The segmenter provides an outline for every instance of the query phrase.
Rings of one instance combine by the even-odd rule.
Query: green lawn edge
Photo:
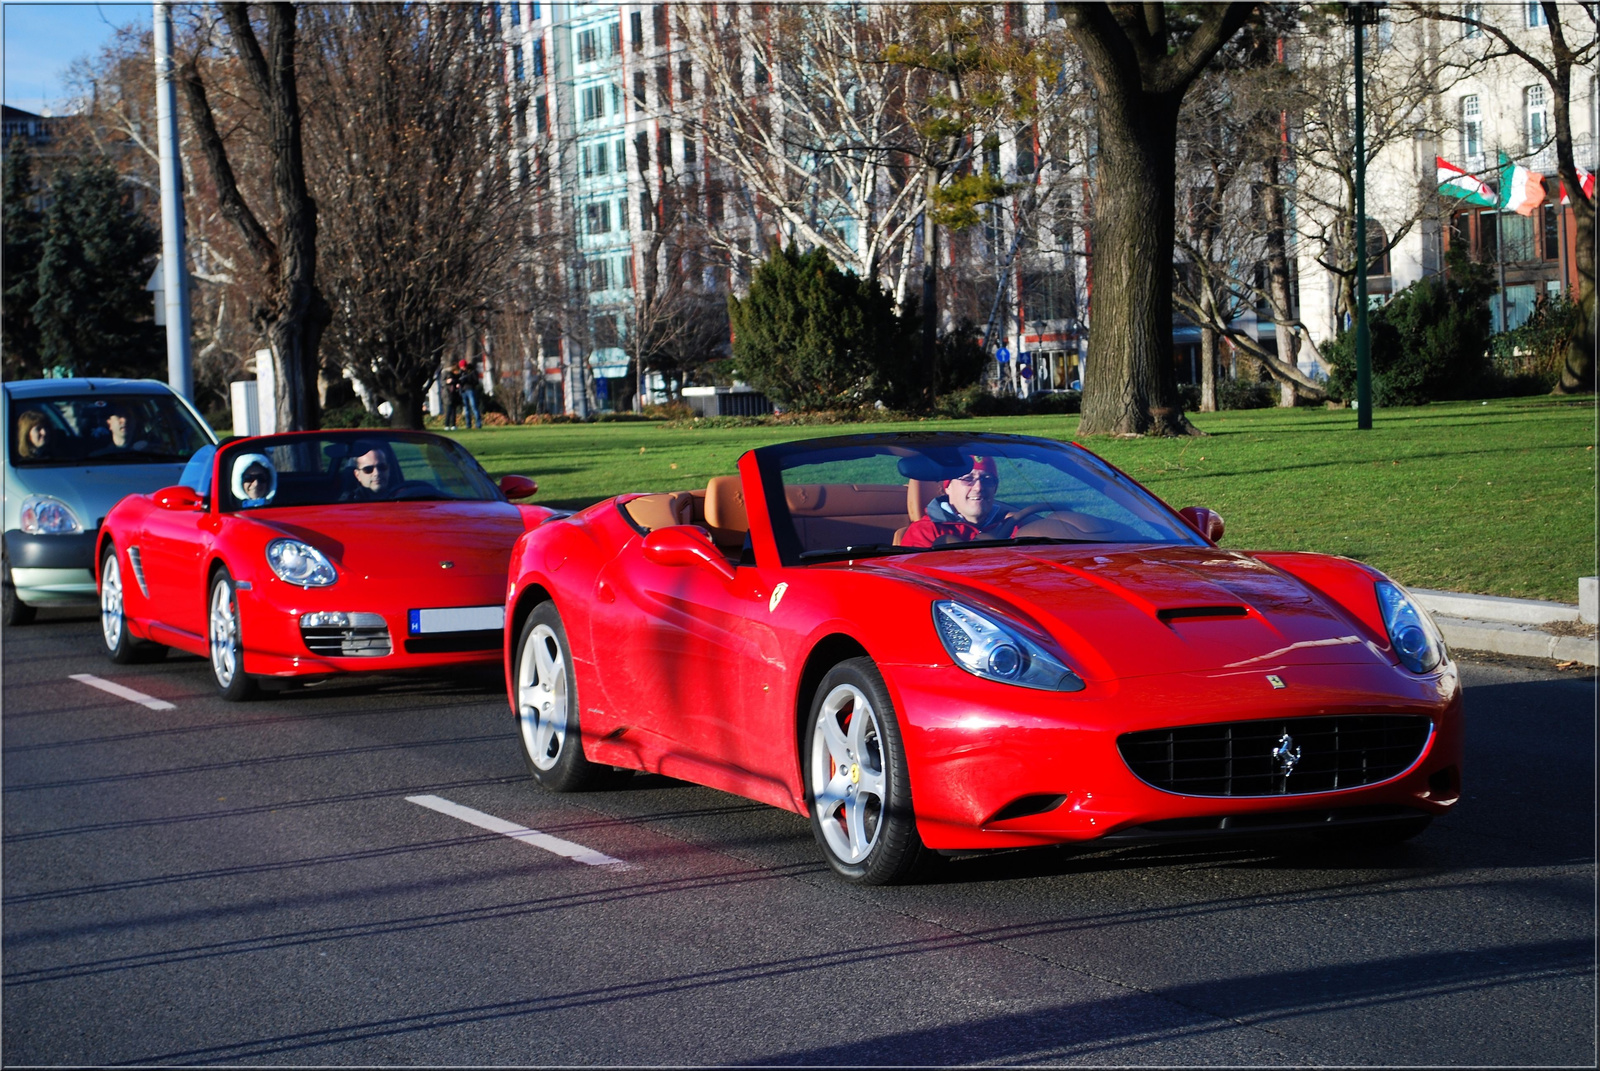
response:
[[[1083,445],[1120,467],[1175,507],[1204,504],[1221,512],[1228,526],[1222,546],[1247,550],[1306,550],[1341,554],[1370,563],[1408,586],[1575,603],[1578,577],[1596,574],[1596,399],[1585,398],[1537,397],[1446,403],[1375,411],[1372,430],[1359,431],[1352,411],[1305,408],[1190,414],[1205,435],[1184,439],[1087,438]],[[642,421],[493,427],[452,434],[472,451],[492,476],[521,473],[539,481],[538,503],[574,508],[623,492],[688,489],[735,470],[739,455],[760,445],[813,437],[896,430],[996,431],[1066,440],[1077,438],[1077,416],[1032,416],[806,426],[700,427]]]

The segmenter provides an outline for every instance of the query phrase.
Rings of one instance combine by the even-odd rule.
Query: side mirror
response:
[[[155,492],[153,497],[161,508],[169,510],[194,510],[203,509],[206,504],[206,499],[190,487],[178,485],[161,489]]]
[[[1220,542],[1225,530],[1224,520],[1219,513],[1204,507],[1185,507],[1179,511],[1179,515],[1202,536],[1214,543]]]
[[[537,493],[537,485],[535,481],[524,476],[516,475],[508,475],[501,478],[499,488],[506,497],[513,500],[529,498]]]
[[[703,530],[690,525],[677,525],[654,530],[646,536],[643,545],[643,555],[647,561],[663,566],[702,565],[710,568],[727,580],[733,580],[737,573]]]

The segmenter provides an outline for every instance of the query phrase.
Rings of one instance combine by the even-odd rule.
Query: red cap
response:
[[[458,367],[463,368],[468,368],[469,362],[465,359],[461,359],[458,363]]]
[[[998,477],[996,464],[993,458],[988,456],[971,456],[972,465],[969,473],[980,473]],[[945,480],[942,485],[947,488],[950,480]]]

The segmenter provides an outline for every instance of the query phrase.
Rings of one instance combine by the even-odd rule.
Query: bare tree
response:
[[[1202,7],[1169,18],[1166,4],[1082,3],[1063,6],[1067,27],[1083,54],[1097,94],[1096,119],[1100,142],[1093,219],[1097,279],[1080,430],[1084,433],[1184,435],[1195,431],[1183,415],[1171,360],[1172,275],[1178,114],[1189,86],[1219,50],[1246,21],[1254,5],[1242,3]]]
[[[214,187],[220,214],[236,228],[263,284],[250,314],[268,339],[278,389],[277,422],[281,430],[316,428],[319,418],[318,351],[330,311],[316,283],[318,210],[307,185],[302,144],[303,120],[297,78],[297,8],[289,2],[265,5],[266,46],[263,50],[245,3],[220,4],[240,78],[254,95],[253,108],[260,117],[276,217],[268,217],[270,229],[242,192],[227,138],[218,124],[206,83],[218,67],[209,50],[191,56],[178,70],[177,77]]]
[[[393,424],[420,428],[427,387],[457,332],[478,312],[509,298],[513,280],[508,266],[527,249],[527,212],[536,187],[509,132],[501,47],[481,7],[415,3],[305,8],[307,38],[316,44],[315,56],[304,65],[303,77],[316,102],[306,135],[320,203],[325,206],[323,281],[336,311],[327,336],[336,358],[369,392],[391,402]]]

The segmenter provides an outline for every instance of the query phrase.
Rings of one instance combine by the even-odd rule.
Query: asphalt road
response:
[[[1034,850],[950,862],[924,885],[858,890],[831,877],[802,818],[664,778],[635,777],[625,789],[569,798],[541,793],[526,780],[497,678],[326,685],[236,706],[217,701],[200,659],[119,668],[101,658],[95,620],[57,612],[3,634],[3,1059],[6,1064],[703,1064],[1156,1063],[1163,1064],[1593,1064],[1595,1060],[1595,691],[1592,677],[1509,663],[1467,663],[1467,798],[1413,843],[1362,855],[1223,849]],[[622,861],[592,866],[408,801],[426,794]],[[171,704],[156,710],[70,678],[88,673]]]

